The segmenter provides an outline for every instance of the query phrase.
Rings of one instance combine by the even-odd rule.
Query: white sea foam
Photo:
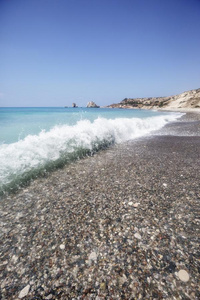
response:
[[[92,122],[88,120],[84,120],[77,122],[77,124],[73,126],[66,125],[56,126],[47,132],[43,131],[38,135],[29,135],[24,139],[12,144],[5,144],[0,146],[0,190],[8,184],[13,182],[28,173],[41,168],[45,169],[48,165],[63,159],[70,158],[70,154],[74,154],[78,151],[79,155],[83,151],[87,151],[92,152],[99,149],[103,145],[108,145],[112,143],[119,143],[146,135],[155,130],[157,130],[164,126],[167,122],[176,120],[179,114],[168,114],[170,115],[157,116],[144,119],[136,118],[123,118],[109,119],[99,118]]]

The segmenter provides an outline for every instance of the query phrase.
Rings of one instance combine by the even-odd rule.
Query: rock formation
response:
[[[79,107],[75,104],[77,103],[72,103],[72,107]]]
[[[99,108],[98,104],[97,106],[95,102],[91,101],[87,103],[87,107],[90,108]]]
[[[160,97],[138,98],[126,98],[119,103],[110,105],[106,107],[115,108],[134,108],[151,109],[160,108],[158,109],[175,110],[181,110],[196,109],[200,109],[200,89],[194,89],[196,90],[187,91],[178,95],[166,97]]]

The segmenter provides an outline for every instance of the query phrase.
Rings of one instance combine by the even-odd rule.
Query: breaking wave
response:
[[[120,118],[112,119],[98,118],[92,122],[88,120],[81,120],[75,125],[71,126],[67,125],[57,126],[53,127],[50,131],[42,131],[37,135],[29,135],[16,143],[0,145],[0,194],[5,193],[7,191],[12,191],[28,182],[32,179],[45,174],[52,170],[62,166],[71,161],[89,155],[112,144],[119,143],[146,135],[155,130],[158,130],[170,121],[174,121],[181,115],[175,114],[151,117],[145,119],[135,118]]]

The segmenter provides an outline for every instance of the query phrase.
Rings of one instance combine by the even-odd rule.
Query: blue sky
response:
[[[200,0],[0,0],[0,106],[71,106],[72,102],[76,102],[80,106],[86,106],[87,102],[92,100],[100,105],[104,105],[118,102],[127,97],[167,96],[200,87]]]

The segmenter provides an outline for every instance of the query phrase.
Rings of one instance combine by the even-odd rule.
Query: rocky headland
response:
[[[163,97],[159,97],[137,98],[126,98],[119,103],[109,105],[109,106],[106,107],[115,108],[131,108],[152,109],[172,110],[183,111],[200,111],[200,88],[198,89],[190,90],[174,96]]]

